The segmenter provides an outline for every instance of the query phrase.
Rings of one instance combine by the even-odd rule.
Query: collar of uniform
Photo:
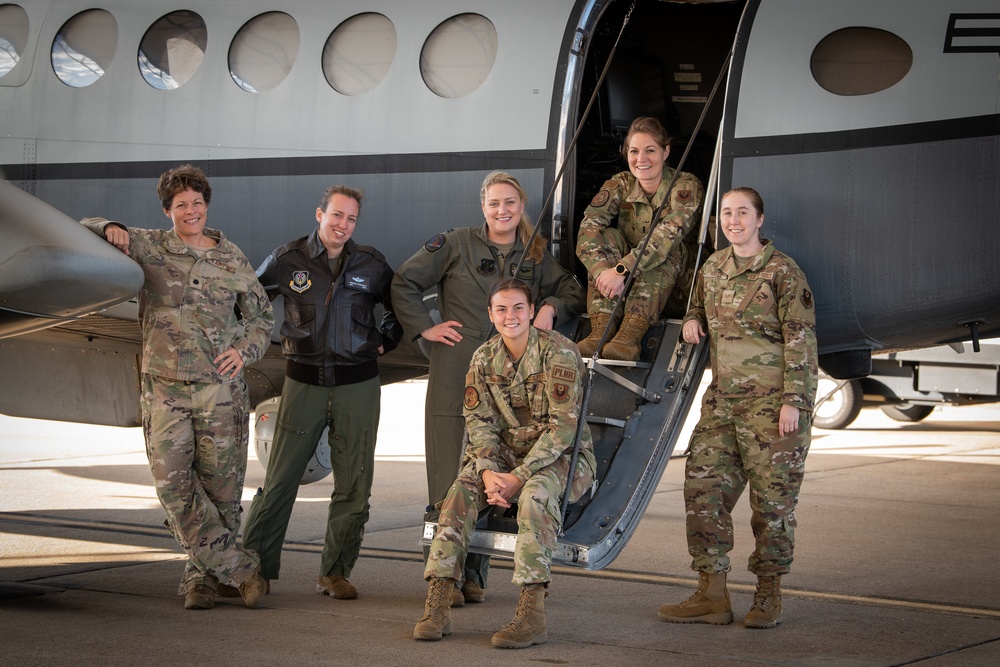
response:
[[[665,165],[658,188],[651,199],[648,199],[645,193],[642,189],[639,181],[635,176],[628,172],[632,179],[632,187],[626,199],[628,202],[650,205],[654,208],[658,207],[667,195],[667,188],[674,174],[675,170]]]
[[[187,254],[188,250],[188,245],[177,235],[175,230],[171,227],[166,233],[164,240],[164,246],[167,251],[176,254]],[[216,246],[205,249],[211,252],[217,252],[221,254],[228,254],[228,251],[222,249],[226,239],[220,230],[204,228],[203,235],[216,241]]]
[[[744,272],[755,272],[759,271],[766,265],[774,251],[774,245],[769,239],[762,239],[763,247],[741,270],[737,270],[732,245],[725,248],[722,252],[726,253],[722,259],[721,265],[729,276],[734,276]]]
[[[533,326],[529,326],[528,342],[524,353],[519,361],[515,366],[508,353],[505,346],[501,334],[496,337],[498,345],[492,352],[491,364],[494,375],[503,375],[507,364],[510,363],[514,366],[514,371],[511,382],[514,383],[524,382],[524,378],[521,371],[522,365],[520,362],[524,360],[528,355],[536,352],[539,342],[538,330]]]
[[[317,227],[309,236],[307,240],[307,248],[310,259],[315,259],[327,254],[327,249],[323,244],[319,237],[319,228]],[[356,245],[353,239],[349,239],[345,244],[343,252],[348,255],[352,254]]]
[[[475,235],[481,239],[486,245],[493,247],[494,243],[488,239],[488,226],[485,221],[475,232]],[[515,243],[511,250],[511,257],[515,252],[523,249],[522,241],[519,234],[515,233]]]

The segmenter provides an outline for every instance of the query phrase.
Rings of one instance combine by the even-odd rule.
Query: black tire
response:
[[[843,383],[824,375],[820,377],[817,395],[817,407],[813,415],[813,422],[814,426],[825,429],[844,429],[856,419],[862,407],[863,395],[860,384],[857,380],[851,380]]]
[[[890,405],[880,406],[883,413],[894,420],[902,422],[918,422],[930,415],[933,410],[933,406],[907,403],[901,403],[894,405]]]

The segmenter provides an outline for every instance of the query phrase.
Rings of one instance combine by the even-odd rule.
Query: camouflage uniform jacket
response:
[[[217,241],[217,246],[206,250],[204,257],[198,260],[189,247],[170,229],[144,229],[125,227],[129,233],[129,256],[141,266],[145,276],[145,282],[139,294],[139,321],[143,338],[142,372],[170,379],[198,382],[230,382],[229,378],[218,373],[213,359],[231,347],[235,347],[247,365],[259,360],[268,348],[274,320],[271,305],[250,264],[241,251],[219,231],[206,228],[203,234]],[[124,225],[101,218],[85,218],[81,223],[100,235],[108,224]],[[236,307],[242,318],[237,320]]]
[[[711,386],[718,396],[728,398],[779,396],[782,403],[806,410],[813,410],[817,384],[817,365],[818,361],[813,296],[802,271],[792,259],[774,248],[770,241],[765,241],[764,249],[739,271],[736,267],[732,248],[728,247],[713,254],[699,272],[690,308],[683,321],[699,320],[709,334],[713,375]]]
[[[704,188],[696,176],[681,171],[671,192],[669,202],[664,206],[660,220],[640,261],[636,248],[648,232],[654,213],[667,195],[667,188],[676,170],[665,167],[658,190],[650,200],[646,197],[637,178],[628,171],[621,172],[607,180],[586,209],[580,228],[577,245],[577,255],[586,267],[590,275],[594,276],[618,263],[606,251],[607,242],[602,237],[603,230],[610,226],[617,215],[617,227],[633,247],[633,251],[620,261],[631,271],[642,272],[662,264],[676,244],[684,240],[694,228],[704,196]]]
[[[396,271],[392,286],[392,299],[396,314],[408,336],[415,340],[425,330],[435,324],[423,299],[424,292],[438,285],[438,304],[444,321],[456,320],[462,323],[461,335],[485,340],[491,327],[488,316],[487,301],[490,287],[501,278],[509,276],[523,254],[523,245],[519,237],[505,261],[505,276],[499,274],[499,258],[487,236],[487,228],[485,222],[481,227],[452,229],[431,239]],[[567,322],[584,308],[583,290],[573,275],[560,265],[549,253],[545,251],[541,262],[525,261],[520,268],[517,277],[532,287],[539,298],[536,309],[543,304],[551,304],[556,310],[558,322]]]
[[[571,455],[581,408],[584,367],[579,352],[571,341],[560,334],[530,327],[527,349],[516,366],[506,351],[502,337],[497,335],[478,348],[472,359],[467,377],[464,411],[469,439],[467,458],[475,459],[475,469],[480,476],[485,469],[512,473],[523,482],[564,455]],[[591,485],[596,468],[590,431],[584,423],[570,498],[577,501]]]

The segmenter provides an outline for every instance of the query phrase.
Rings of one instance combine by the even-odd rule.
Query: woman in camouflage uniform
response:
[[[629,272],[637,273],[624,306],[624,318],[614,337],[604,347],[601,354],[608,359],[634,361],[639,358],[641,341],[648,328],[657,321],[677,281],[693,264],[695,254],[690,247],[695,241],[695,223],[704,195],[703,184],[692,174],[681,171],[672,189],[667,190],[675,171],[665,165],[670,151],[670,137],[659,121],[651,117],[640,117],[633,121],[626,136],[622,151],[630,169],[607,180],[586,210],[579,231],[576,254],[588,270],[588,309],[591,325],[591,334],[577,345],[584,357],[592,357],[612,314],[615,300],[622,292]],[[637,248],[649,231],[654,211],[666,200],[659,222],[640,259]]]
[[[243,376],[243,367],[260,359],[266,351],[274,321],[270,302],[243,253],[220,232],[205,227],[212,189],[202,171],[187,164],[162,174],[157,188],[163,210],[173,224],[170,230],[133,228],[101,218],[87,218],[80,222],[134,259],[142,268],[146,279],[139,295],[139,317],[143,340],[141,405],[147,453],[156,491],[167,516],[166,525],[189,556],[178,593],[185,596],[185,609],[211,609],[220,583],[236,587],[248,607],[255,608],[267,590],[256,554],[236,545],[248,449],[249,399]]]
[[[487,338],[491,328],[486,305],[490,289],[500,278],[509,277],[520,261],[518,276],[538,294],[534,324],[539,329],[552,329],[557,321],[567,322],[583,309],[583,293],[578,281],[547,252],[542,237],[536,237],[528,251],[523,247],[531,232],[530,220],[524,211],[527,196],[517,180],[507,172],[491,172],[482,183],[480,194],[485,223],[479,228],[458,228],[435,236],[397,270],[392,285],[392,304],[405,333],[413,339],[421,337],[431,342],[430,364],[425,411],[425,447],[429,506],[437,505],[444,499],[461,466],[465,425],[462,415],[462,387],[473,353]],[[489,558],[472,553],[466,568],[465,582],[455,594],[456,605],[484,600]],[[425,292],[435,288],[443,322],[435,325],[423,298]]]
[[[733,544],[732,511],[746,485],[750,486],[751,523],[757,544],[747,566],[759,579],[752,606],[744,621],[747,627],[768,628],[777,625],[781,613],[780,578],[790,570],[794,545],[795,511],[809,445],[817,378],[817,350],[813,296],[798,264],[758,236],[764,219],[762,199],[752,188],[736,188],[722,197],[720,219],[722,230],[732,245],[712,255],[699,273],[691,305],[681,328],[684,341],[696,344],[708,331],[712,363],[712,380],[704,396],[700,420],[692,435],[686,467],[685,496],[688,548],[700,581],[697,592],[679,604],[662,604],[659,618],[670,622],[728,624],[734,620],[726,580]]]
[[[476,351],[469,367],[464,398],[464,411],[469,437],[465,466],[446,496],[424,574],[429,583],[425,613],[414,629],[414,638],[433,641],[451,633],[449,599],[462,574],[463,564],[479,512],[490,505],[509,507],[516,498],[518,531],[515,547],[513,583],[521,587],[520,599],[513,622],[492,637],[493,646],[521,648],[547,641],[544,600],[550,576],[550,565],[561,521],[561,498],[568,492],[572,501],[578,500],[593,483],[595,468],[590,432],[584,423],[574,475],[568,474],[580,412],[584,369],[581,357],[572,342],[558,333],[536,329],[529,324],[535,312],[530,287],[513,277],[497,284],[489,296],[488,314],[499,333]]]

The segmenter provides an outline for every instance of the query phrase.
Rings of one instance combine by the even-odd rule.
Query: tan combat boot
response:
[[[187,610],[203,610],[213,608],[216,595],[209,586],[202,584],[197,584],[185,593],[184,608]]]
[[[610,315],[605,313],[595,312],[590,313],[590,320],[591,332],[587,337],[576,344],[582,357],[587,358],[593,357],[605,329],[610,319]]]
[[[461,589],[465,602],[474,603],[481,603],[485,601],[486,595],[485,590],[475,582],[467,579],[463,584]]]
[[[660,606],[658,615],[661,620],[678,623],[704,623],[722,625],[733,623],[733,616],[730,596],[726,586],[726,573],[711,574],[699,571],[699,586],[696,592],[688,598],[678,604],[664,604]]]
[[[430,578],[424,614],[415,626],[413,634],[415,640],[440,640],[443,636],[451,635],[451,606],[452,594],[455,589],[456,580],[449,578],[435,578]]]
[[[547,641],[546,619],[544,609],[544,600],[546,596],[545,584],[541,583],[522,585],[519,602],[514,617],[511,623],[493,635],[492,644],[497,647],[506,648],[525,648],[535,644],[541,644]]]
[[[626,361],[637,361],[640,357],[642,338],[650,326],[648,318],[630,313],[625,316],[624,320],[615,337],[605,345],[602,355],[608,359]]]
[[[254,571],[250,577],[238,586],[239,593],[247,607],[253,609],[257,607],[259,603],[268,592],[269,582],[260,575],[260,571],[258,566]]]
[[[745,627],[752,628],[772,628],[779,624],[782,611],[780,592],[780,575],[773,576],[758,576],[758,582],[751,609],[745,617]]]

